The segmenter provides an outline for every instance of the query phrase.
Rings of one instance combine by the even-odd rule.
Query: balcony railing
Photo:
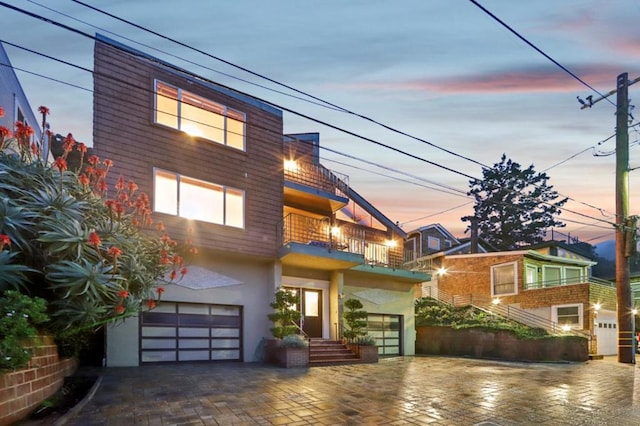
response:
[[[304,162],[298,162],[295,167],[285,168],[284,174],[285,180],[305,185],[311,187],[320,189],[326,192],[335,193],[338,195],[344,195],[348,193],[348,176],[330,170],[321,165]]]
[[[590,276],[588,277],[577,277],[565,278],[557,280],[548,280],[532,283],[525,283],[525,289],[527,290],[547,288],[557,287],[570,285],[590,283],[591,284],[597,284],[609,287],[615,287],[615,283],[595,277]]]
[[[278,226],[278,233],[282,246],[291,243],[296,243],[363,255],[363,263],[379,266],[403,269],[403,260],[405,255],[402,247],[393,247],[386,243],[386,233],[380,230],[346,222],[332,223],[330,217],[316,218],[292,213],[286,216]]]

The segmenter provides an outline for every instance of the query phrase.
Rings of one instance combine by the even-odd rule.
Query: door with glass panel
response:
[[[302,315],[300,323],[302,329],[308,337],[313,337],[322,338],[322,324],[323,320],[322,313],[322,290],[313,289],[297,288],[298,289],[289,288],[289,290],[295,292],[298,297],[296,308]]]

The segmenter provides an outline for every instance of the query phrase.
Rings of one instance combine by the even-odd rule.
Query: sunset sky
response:
[[[459,220],[472,212],[473,200],[465,195],[469,187],[467,176],[482,177],[481,167],[497,163],[503,153],[523,166],[546,172],[558,193],[570,198],[561,217],[568,226],[560,231],[593,243],[614,238],[615,188],[615,94],[589,108],[581,109],[576,97],[596,99],[616,88],[616,77],[626,71],[631,81],[640,75],[640,3],[636,0],[549,0],[527,1],[499,0],[321,1],[293,0],[180,1],[156,0],[44,1],[15,0],[0,3],[0,37],[33,108],[46,104],[51,110],[52,131],[63,134],[70,133],[91,145],[93,41],[96,32],[283,108],[285,133],[319,132],[323,165],[349,176],[350,185],[406,231],[436,222],[461,238],[467,225]],[[630,172],[630,214],[640,214],[640,170]],[[640,167],[639,130],[635,117],[630,127],[630,168]],[[629,88],[631,106],[640,91],[640,83]],[[11,9],[10,5],[43,17],[51,22]],[[517,35],[502,25],[479,5],[509,26]],[[59,27],[50,22],[63,24],[77,31]]]

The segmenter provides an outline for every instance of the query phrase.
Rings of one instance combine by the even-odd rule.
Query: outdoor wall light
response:
[[[291,160],[285,160],[284,163],[284,168],[286,171],[290,171],[293,172],[297,171],[297,163],[295,160],[289,159]]]
[[[567,324],[566,324],[562,326],[562,330],[566,332],[570,331],[571,330],[571,326]]]
[[[500,304],[500,300],[499,298],[495,298],[492,300],[492,304],[496,305]]]
[[[638,310],[637,308],[633,308],[632,311],[631,311],[634,316],[638,314]]]
[[[443,267],[439,267],[436,272],[438,276],[442,276],[446,274],[447,269]]]
[[[338,236],[340,233],[340,228],[336,226],[333,226],[330,231],[332,236]]]
[[[600,310],[601,309],[601,305],[600,303],[596,303],[595,305],[594,303],[594,308],[596,312]]]
[[[392,239],[385,241],[385,245],[388,247],[396,247],[397,244],[395,240],[390,240]]]

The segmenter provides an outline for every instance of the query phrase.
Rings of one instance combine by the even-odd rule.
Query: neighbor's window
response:
[[[244,191],[200,180],[161,170],[154,170],[154,211],[207,222],[242,228],[244,227]]]
[[[513,262],[505,264],[493,266],[491,268],[492,295],[496,296],[500,295],[517,294],[517,285],[516,272],[517,262]]]
[[[156,80],[155,85],[155,122],[200,137],[241,150],[245,150],[245,114],[203,97],[187,91]]]
[[[543,287],[553,287],[557,286],[562,285],[562,271],[561,267],[555,266],[548,266],[544,265],[543,268]]]
[[[567,325],[575,329],[579,329],[583,328],[582,321],[582,304],[577,304],[575,305],[558,305],[552,307],[552,321],[556,322],[560,327]]]
[[[582,270],[581,268],[571,267],[567,267],[564,269],[565,275],[565,283],[568,284],[577,284],[583,282],[582,275]]]
[[[529,289],[539,288],[538,270],[537,266],[531,265],[527,265],[526,268],[526,288]]]
[[[432,250],[440,250],[440,239],[434,237],[428,236],[427,239],[428,248]]]

